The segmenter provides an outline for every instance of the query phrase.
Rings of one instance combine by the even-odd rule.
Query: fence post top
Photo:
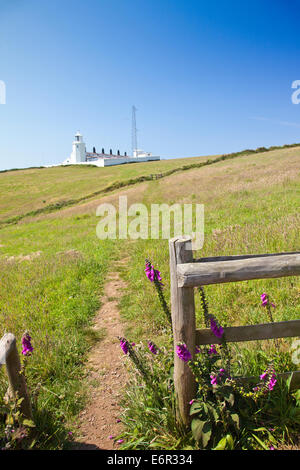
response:
[[[6,347],[6,348],[10,346],[13,342],[16,342],[16,337],[11,333],[5,333],[1,339],[0,337],[0,349]]]
[[[177,242],[180,243],[185,243],[192,240],[191,236],[187,235],[183,235],[185,236],[180,236],[174,237],[170,239],[169,240],[169,244],[173,244]]]
[[[8,355],[16,344],[16,340],[15,336],[11,333],[6,333],[0,340],[0,365],[2,365],[6,363],[6,359]]]

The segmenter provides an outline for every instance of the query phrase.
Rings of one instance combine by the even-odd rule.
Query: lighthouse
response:
[[[75,134],[75,139],[72,144],[72,152],[69,160],[71,165],[72,164],[86,162],[86,147],[84,141],[83,143],[83,138],[79,131]]]
[[[160,157],[136,149],[133,157],[127,156],[127,153],[121,154],[119,149],[115,154],[111,148],[109,154],[106,154],[103,147],[102,153],[97,153],[95,147],[93,147],[93,152],[87,152],[85,143],[83,141],[83,136],[78,130],[72,145],[72,152],[69,157],[61,165],[91,165],[101,167],[124,164],[126,163],[143,162],[160,160]]]

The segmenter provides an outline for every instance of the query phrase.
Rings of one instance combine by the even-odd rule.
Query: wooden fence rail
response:
[[[14,398],[24,398],[20,406],[20,410],[24,417],[28,419],[32,419],[32,412],[31,405],[28,393],[24,374],[22,373],[20,360],[16,344],[16,339],[14,335],[10,333],[6,333],[0,340],[0,367],[5,363],[7,372],[9,384],[9,388],[8,393]]]
[[[190,237],[182,237],[169,240],[170,262],[171,296],[171,306],[174,346],[174,381],[178,412],[178,418],[185,424],[189,424],[189,402],[195,397],[196,385],[195,380],[188,365],[177,357],[175,349],[178,344],[185,343],[194,358],[196,345],[218,344],[220,342],[209,329],[196,330],[195,321],[194,287],[213,284],[243,281],[247,280],[275,278],[300,275],[300,252],[257,255],[228,256],[193,259],[192,245]],[[224,336],[227,342],[236,342],[260,340],[300,336],[300,320],[224,328]],[[293,373],[292,387],[300,387],[300,371]],[[249,377],[240,380],[247,381],[257,380],[257,378]],[[286,377],[291,373],[278,374],[279,377]]]

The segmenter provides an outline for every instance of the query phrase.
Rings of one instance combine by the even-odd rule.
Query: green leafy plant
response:
[[[139,373],[127,394],[126,410],[123,421],[128,430],[121,434],[126,440],[121,449],[164,448],[189,448],[223,450],[240,449],[274,449],[288,435],[288,429],[294,434],[299,427],[300,395],[290,393],[291,376],[286,382],[278,379],[275,369],[282,358],[278,351],[270,359],[266,353],[261,352],[260,371],[264,363],[265,370],[261,373],[257,384],[247,383],[243,380],[232,376],[232,367],[233,357],[231,349],[226,341],[225,331],[216,318],[209,313],[208,302],[202,286],[199,290],[205,325],[210,328],[218,341],[208,346],[196,347],[195,360],[185,344],[178,344],[175,349],[179,358],[188,364],[196,380],[197,390],[195,397],[190,403],[191,429],[187,429],[176,419],[173,377],[173,349],[159,348],[148,340],[148,349],[142,344],[133,346],[126,338],[119,338],[122,350],[130,359]],[[146,260],[146,274],[157,290],[162,308],[168,321],[170,312],[164,297],[163,286],[160,272],[154,268],[150,261]],[[271,316],[271,304],[267,295],[263,293],[262,300],[267,308],[267,315]],[[240,362],[252,356],[239,356]],[[142,378],[144,385],[136,385]],[[171,334],[169,340],[171,346]]]

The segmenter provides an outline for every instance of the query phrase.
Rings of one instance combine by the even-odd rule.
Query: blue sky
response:
[[[131,152],[131,106],[137,106],[138,145],[143,149],[166,158],[226,153],[243,149],[300,142],[300,105],[291,104],[292,82],[300,78],[299,62],[300,52],[299,17],[300,1],[250,1],[136,0],[0,0],[0,79],[6,83],[6,104],[0,104],[0,169],[60,163],[69,156],[74,133],[79,129],[83,134],[88,150],[103,148]]]

